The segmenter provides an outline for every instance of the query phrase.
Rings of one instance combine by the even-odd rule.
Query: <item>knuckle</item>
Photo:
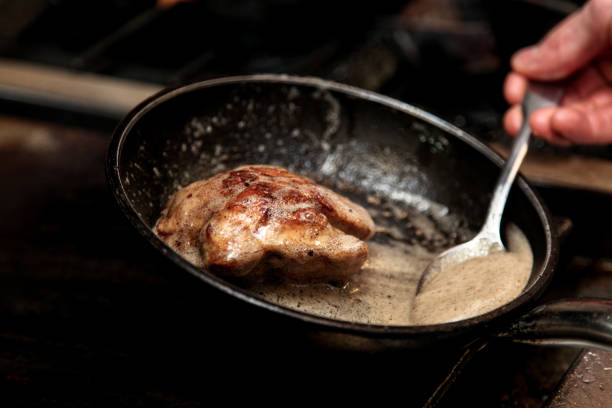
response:
[[[592,20],[603,24],[609,28],[612,26],[612,0],[590,0],[585,6],[588,13]]]

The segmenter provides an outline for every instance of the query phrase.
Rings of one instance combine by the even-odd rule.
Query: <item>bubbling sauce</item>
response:
[[[355,275],[345,285],[338,287],[323,283],[317,284],[298,284],[287,282],[260,282],[247,287],[255,294],[271,302],[299,311],[332,319],[367,324],[400,326],[429,324],[456,321],[482,314],[508,303],[520,294],[527,283],[531,274],[533,258],[529,242],[517,226],[509,225],[506,231],[508,252],[493,254],[486,257],[475,258],[441,271],[423,287],[419,296],[415,296],[416,287],[423,271],[434,258],[434,254],[416,245],[409,245],[397,240],[383,244],[376,242],[369,242],[369,258],[361,271]]]
[[[434,256],[421,248],[398,242],[387,244],[369,242],[369,258],[360,272],[353,276],[350,281],[340,288],[326,283],[297,285],[289,282],[259,282],[248,289],[267,300],[300,311],[337,320],[381,325],[403,325],[410,324],[410,315],[415,289],[421,273]]]

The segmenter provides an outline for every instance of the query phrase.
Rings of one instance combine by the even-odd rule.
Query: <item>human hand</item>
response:
[[[567,79],[565,94],[558,107],[542,108],[533,113],[529,120],[533,134],[557,145],[612,143],[612,0],[590,0],[578,11],[567,18],[558,25],[537,44],[519,51],[512,57],[511,64],[513,70],[506,78],[504,85],[504,95],[507,101],[513,105],[504,115],[504,127],[509,134],[517,135],[522,122],[522,115],[520,104],[527,86],[528,79],[551,81]]]

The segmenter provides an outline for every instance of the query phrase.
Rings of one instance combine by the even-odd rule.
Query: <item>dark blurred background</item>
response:
[[[426,108],[481,135],[499,129],[499,112],[505,108],[500,91],[510,55],[519,48],[534,42],[563,17],[579,7],[581,1],[561,0],[391,0],[371,2],[276,0],[245,0],[237,1],[205,0],[188,2],[141,0],[0,0],[0,57],[7,60],[31,63],[44,68],[59,68],[75,75],[86,73],[160,86],[170,86],[220,76],[255,73],[286,73],[318,76],[374,90]],[[17,102],[24,99],[36,105],[31,95],[21,96],[13,92],[0,93],[0,99]],[[87,114],[115,119],[123,112],[114,112],[112,106]],[[45,100],[54,108],[62,108],[62,101]]]
[[[555,24],[582,5],[582,0],[415,0],[362,2],[307,0],[174,1],[132,0],[0,0],[0,183],[2,187],[0,241],[0,406],[199,406],[210,402],[210,396],[227,398],[248,397],[243,388],[262,373],[249,366],[264,345],[234,337],[220,310],[203,312],[201,283],[177,273],[134,232],[115,206],[104,181],[104,158],[113,128],[132,107],[161,88],[228,75],[274,73],[317,76],[373,90],[433,112],[504,153],[510,143],[500,124],[506,106],[501,91],[510,56],[520,47],[534,43]],[[554,148],[534,139],[522,171],[542,195],[563,235],[560,264],[548,297],[573,296],[612,297],[612,149],[608,146]],[[495,344],[479,353],[458,378],[441,406],[523,407],[612,406],[611,355],[558,347],[545,349],[513,344]],[[394,366],[411,367],[408,355],[368,355],[348,366],[359,387],[339,388],[333,365],[330,355],[317,356],[327,362],[324,388],[340,399],[359,400],[370,378],[391,379],[392,390],[380,396],[405,398],[410,407],[427,399],[438,385],[434,380],[407,395]],[[286,362],[307,363],[309,342],[295,343],[295,352],[280,357]],[[265,394],[278,385],[292,382],[281,373],[267,377],[267,388],[248,392]],[[445,377],[452,360],[442,361],[437,376]],[[589,396],[589,403],[576,399],[570,390]],[[228,364],[211,366],[211,356]],[[218,384],[236,386],[233,394]]]

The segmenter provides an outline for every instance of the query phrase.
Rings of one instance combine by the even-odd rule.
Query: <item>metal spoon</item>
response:
[[[526,154],[531,131],[528,119],[535,110],[545,107],[557,105],[563,93],[563,88],[558,84],[538,82],[530,82],[522,102],[523,124],[513,143],[511,151],[496,185],[484,225],[478,234],[469,241],[451,248],[438,255],[434,260],[424,271],[417,286],[416,295],[420,293],[424,285],[439,271],[472,258],[485,256],[495,252],[500,252],[506,250],[502,242],[500,232],[501,219],[509,192],[519,168]]]

